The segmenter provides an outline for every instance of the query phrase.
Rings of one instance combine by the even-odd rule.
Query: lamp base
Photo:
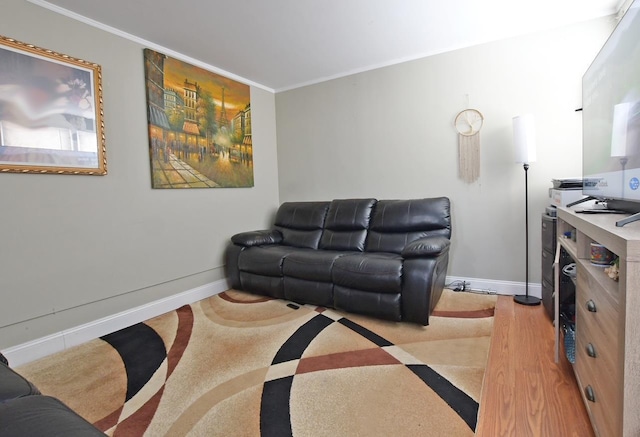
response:
[[[515,294],[514,299],[515,302],[520,304],[529,306],[533,306],[541,304],[541,299],[538,298],[533,296],[523,295],[516,295]]]

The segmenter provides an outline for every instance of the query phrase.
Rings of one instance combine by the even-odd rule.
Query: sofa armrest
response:
[[[27,396],[37,395],[41,394],[35,385],[6,365],[2,363],[0,366],[0,404],[15,399]],[[0,434],[2,434],[1,429],[0,430]]]
[[[437,257],[448,251],[450,246],[450,240],[444,237],[425,237],[412,241],[402,250],[401,254],[403,258],[435,257]]]
[[[279,231],[274,229],[270,230],[250,231],[237,234],[231,237],[231,240],[234,244],[247,247],[274,244],[278,244],[282,242],[283,238],[282,233]]]

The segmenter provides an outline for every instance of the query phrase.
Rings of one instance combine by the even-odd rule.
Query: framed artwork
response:
[[[96,64],[4,37],[0,35],[0,172],[102,175],[107,173],[103,115],[101,77],[101,67]]]
[[[144,52],[149,138],[149,150],[151,165],[152,187],[161,189],[180,188],[223,188],[250,187],[254,185],[251,121],[250,87],[244,84],[146,48]]]

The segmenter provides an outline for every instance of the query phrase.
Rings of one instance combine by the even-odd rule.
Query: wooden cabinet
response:
[[[640,436],[640,222],[631,223],[621,228],[615,227],[615,221],[624,216],[611,214],[593,215],[576,214],[572,209],[558,208],[558,243],[575,259],[577,272],[576,301],[576,357],[574,369],[595,433],[602,437],[616,436],[633,437]],[[602,267],[591,264],[590,253],[591,243],[599,243],[620,257],[619,282],[609,278]],[[575,241],[561,236],[575,229]]]

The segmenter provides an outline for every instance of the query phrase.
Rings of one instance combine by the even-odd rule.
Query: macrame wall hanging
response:
[[[459,159],[459,175],[466,183],[472,183],[478,179],[480,170],[480,138],[479,133],[482,127],[484,118],[480,111],[473,109],[466,109],[457,114],[455,121],[455,127],[458,133]]]

